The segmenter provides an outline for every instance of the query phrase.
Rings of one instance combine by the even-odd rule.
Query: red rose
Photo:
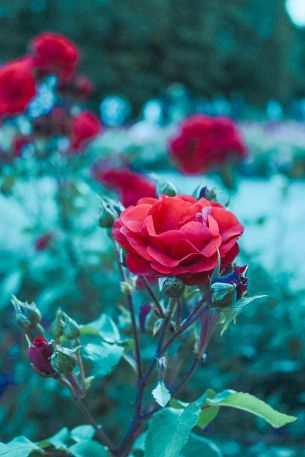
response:
[[[218,260],[217,250],[219,250],[222,269],[232,262],[239,252],[237,241],[243,231],[243,227],[232,213],[219,204],[202,198],[198,200],[190,196],[182,196],[170,197],[162,196],[159,200],[151,198],[142,198],[136,206],[130,207],[121,213],[120,217],[114,222],[113,235],[115,239],[127,252],[127,265],[131,272],[149,277],[175,276],[180,278],[187,284],[195,284],[207,281],[209,276],[217,264]]]
[[[125,168],[110,168],[105,165],[105,161],[101,161],[93,166],[93,175],[96,180],[100,182],[106,187],[118,191],[120,195],[120,200],[125,207],[136,204],[141,197],[156,197],[156,188],[155,184],[142,175]]]
[[[12,115],[22,113],[30,101],[34,96],[36,92],[36,87],[34,79],[31,72],[31,59],[26,57],[9,63],[4,65],[0,68],[0,115]]]
[[[71,128],[71,146],[72,150],[76,150],[86,145],[88,141],[89,141],[96,137],[102,130],[103,126],[99,119],[90,112],[89,111],[85,111],[73,118]]]
[[[52,355],[53,351],[52,344],[48,342],[45,338],[39,337],[34,339],[33,344],[28,350],[29,358],[33,366],[40,374],[50,376],[57,374],[52,367],[50,359]]]
[[[204,172],[210,167],[226,161],[233,157],[239,159],[245,157],[247,152],[246,146],[235,125],[229,118],[223,117],[210,117],[202,115],[195,115],[186,119],[181,125],[178,134],[170,140],[169,147],[170,154],[180,170],[186,173],[193,174]]]
[[[56,75],[63,80],[67,80],[71,78],[75,72],[79,57],[79,53],[77,47],[69,40],[64,36],[59,34],[46,32],[34,38],[32,44],[33,64],[34,68],[45,74],[51,73]]]

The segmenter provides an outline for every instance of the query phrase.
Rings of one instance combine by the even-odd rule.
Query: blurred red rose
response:
[[[45,338],[41,337],[34,338],[33,344],[28,350],[29,359],[36,371],[43,375],[50,376],[57,374],[52,367],[50,359],[52,355],[53,351],[52,344],[48,342]]]
[[[155,184],[142,175],[125,168],[111,168],[105,164],[105,161],[101,161],[93,166],[93,175],[96,180],[100,182],[106,187],[110,189],[113,189],[119,192],[121,202],[126,207],[136,204],[141,197],[156,197],[156,188]]]
[[[55,235],[53,232],[47,232],[36,239],[35,244],[35,249],[38,251],[42,251],[46,249],[51,241],[54,239]]]
[[[103,128],[102,124],[98,118],[89,111],[84,111],[72,119],[71,130],[70,139],[71,137],[71,146],[72,150],[77,150],[86,145],[88,141],[92,140],[101,132]]]
[[[0,68],[0,115],[12,115],[22,113],[28,104],[34,96],[36,92],[36,86],[31,70],[31,59],[27,57],[7,63]]]
[[[151,198],[142,198],[137,205],[127,208],[114,223],[113,234],[115,239],[128,253],[126,259],[128,268],[135,274],[151,277],[174,276],[178,277],[188,284],[198,284],[207,281],[218,261],[217,249],[219,250],[222,269],[231,263],[237,255],[239,251],[237,240],[243,232],[243,227],[232,213],[219,204],[202,198],[198,200],[189,196],[182,196],[170,197],[162,196],[159,200]]]
[[[44,74],[52,73],[57,75],[59,79],[66,80],[70,79],[74,75],[79,58],[79,53],[77,48],[74,43],[69,40],[64,36],[60,34],[46,32],[41,34],[35,38],[32,42],[33,67]]]
[[[14,156],[19,157],[22,155],[23,148],[28,145],[32,143],[33,139],[30,135],[16,135],[13,140],[12,143],[11,149]]]
[[[186,119],[180,126],[178,134],[170,140],[169,147],[170,154],[181,171],[190,174],[195,174],[207,171],[211,167],[234,158],[243,159],[247,154],[247,148],[235,124],[229,118],[223,117],[212,117],[201,115],[195,115]]]

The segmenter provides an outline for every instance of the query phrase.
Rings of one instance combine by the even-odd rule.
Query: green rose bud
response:
[[[185,287],[183,282],[178,278],[173,277],[169,277],[165,279],[165,280],[162,287],[162,290],[165,295],[171,298],[178,298],[183,294],[184,290]]]
[[[50,331],[53,337],[56,339],[60,338],[62,336],[68,340],[72,340],[80,337],[80,328],[76,321],[74,320],[60,309],[58,309],[55,319],[51,327]]]
[[[41,314],[35,303],[22,302],[14,296],[12,296],[11,302],[15,308],[16,318],[17,323],[22,329],[27,330],[33,330],[39,323],[41,319]]]
[[[102,197],[100,201],[100,210],[99,219],[98,219],[100,227],[105,228],[112,228],[114,221],[118,218],[119,214],[119,212],[112,201],[112,200],[106,197]]]
[[[218,282],[216,282],[211,285],[212,299],[213,304],[217,306],[224,307],[228,307],[232,305],[233,305],[236,300],[236,288],[235,284],[231,284]]]
[[[157,178],[156,185],[156,191],[157,195],[165,195],[171,197],[176,196],[177,194],[177,190],[173,183],[172,184],[169,180],[161,179]]]
[[[57,373],[62,374],[68,374],[72,372],[75,367],[77,363],[77,358],[73,350],[59,345],[54,345],[54,351],[51,357],[51,366]]]

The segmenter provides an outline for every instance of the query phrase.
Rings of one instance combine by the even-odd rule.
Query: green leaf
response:
[[[51,437],[41,441],[38,443],[41,449],[46,449],[53,446],[57,449],[67,449],[66,443],[69,437],[70,433],[67,427],[64,427]]]
[[[38,445],[34,443],[23,436],[19,436],[21,437],[17,437],[8,443],[6,444],[0,442],[0,456],[7,457],[27,457],[34,451],[41,454],[43,452]]]
[[[287,424],[295,421],[296,417],[284,414],[277,411],[263,401],[248,393],[238,392],[231,390],[226,390],[216,395],[214,398],[207,398],[206,403],[212,406],[219,406],[230,407],[246,411],[259,417],[265,420],[275,428],[279,428]]]
[[[200,411],[200,407],[194,403],[189,405],[184,409],[179,410],[171,408],[165,408],[156,414],[150,422],[145,442],[145,457],[177,457],[188,439],[190,433],[192,429],[197,423]]]
[[[221,334],[222,335],[228,329],[229,325],[233,322],[244,307],[253,301],[261,298],[265,298],[267,296],[265,295],[256,295],[258,296],[246,297],[242,298],[233,305],[229,307],[223,309],[220,315],[219,321],[218,322],[222,325]]]
[[[111,343],[120,342],[120,334],[118,329],[116,325],[112,319],[106,314],[102,314],[96,321],[92,322],[81,327],[81,336],[98,336],[102,337],[105,342]]]
[[[70,436],[74,441],[79,442],[87,441],[92,439],[95,434],[95,431],[92,425],[81,425],[76,427],[71,431],[71,435]]]
[[[119,362],[123,354],[124,350],[121,346],[114,344],[110,344],[103,342],[99,344],[88,344],[83,348],[83,352],[84,358],[88,360],[92,366],[93,374],[100,377],[108,375]]]
[[[188,442],[184,447],[181,452],[181,457],[196,457],[200,456],[207,457],[222,457],[222,453],[215,443],[208,439],[204,437],[192,433],[189,438]]]
[[[0,309],[4,308],[4,307],[10,303],[11,295],[18,295],[18,294],[21,284],[23,277],[23,273],[19,270],[13,272],[8,274],[2,281],[0,285]]]
[[[209,424],[213,421],[218,414],[220,409],[220,406],[209,406],[209,407],[202,409],[197,425],[202,429],[203,429]]]
[[[163,381],[160,381],[154,389],[153,388],[152,394],[154,398],[159,405],[163,407],[167,406],[166,405],[169,401],[171,397],[169,390],[168,390]]]
[[[108,452],[102,445],[95,441],[86,441],[84,442],[78,443],[70,447],[69,450],[75,457],[109,457],[109,453]]]

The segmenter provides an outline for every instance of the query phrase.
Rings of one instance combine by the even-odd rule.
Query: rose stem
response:
[[[93,427],[97,435],[103,444],[106,445],[110,452],[114,455],[116,455],[113,445],[111,441],[108,437],[103,431],[95,419],[89,411],[79,395],[70,382],[65,378],[61,378],[59,381],[68,388],[71,392],[73,396],[75,403],[82,413],[86,419]]]
[[[160,317],[164,319],[166,318],[166,316],[157,298],[149,284],[149,283],[144,275],[141,278],[144,284],[146,289],[152,300],[155,306],[156,310],[156,314]]]
[[[138,385],[137,394],[135,403],[135,407],[134,416],[131,422],[128,430],[118,447],[118,454],[122,457],[126,457],[128,454],[132,446],[139,428],[141,424],[142,416],[141,409],[142,411],[142,405],[144,390],[152,372],[156,365],[158,360],[161,356],[161,350],[171,319],[176,304],[175,300],[171,300],[170,303],[168,315],[167,315],[162,328],[155,356],[147,369],[145,373],[141,378]]]
[[[85,372],[83,363],[80,352],[80,349],[77,349],[76,353],[75,351],[75,354],[77,358],[77,362],[78,364],[80,377],[81,383],[82,397],[84,398],[86,391],[86,383]],[[79,347],[81,343],[80,340],[80,339],[77,339],[77,343]]]
[[[138,333],[136,320],[134,306],[131,294],[126,292],[127,302],[128,306],[131,317],[133,334],[133,337],[135,345],[135,355],[137,367],[138,382],[139,384],[142,376],[141,356]],[[127,279],[123,268],[120,262],[118,249],[116,243],[114,242],[115,249],[118,266],[121,277],[124,282]]]

